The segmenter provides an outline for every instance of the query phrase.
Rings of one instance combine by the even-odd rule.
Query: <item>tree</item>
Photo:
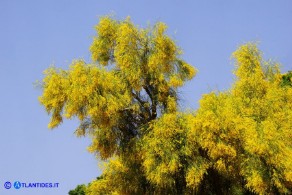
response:
[[[252,192],[256,194],[290,194],[292,187],[292,145],[291,133],[292,125],[291,121],[292,117],[292,87],[282,86],[282,77],[277,64],[264,61],[261,56],[261,53],[254,44],[247,44],[242,46],[233,54],[236,64],[235,75],[238,77],[233,86],[229,91],[216,93],[205,94],[200,102],[200,108],[197,110],[189,131],[188,137],[191,147],[197,146],[190,151],[194,151],[197,148],[204,151],[202,156],[205,157],[203,162],[195,164],[194,176],[198,170],[198,164],[202,167],[208,167],[205,172],[206,177],[202,178],[202,183],[207,182],[207,186],[211,185],[216,187],[217,194],[243,194]],[[220,181],[228,181],[229,190],[223,182],[211,182],[207,179],[215,176]],[[196,177],[190,176],[191,181]]]
[[[236,65],[235,74],[238,78],[230,90],[223,92],[212,92],[203,96],[198,110],[192,113],[183,112],[178,105],[178,88],[195,76],[196,70],[181,58],[182,51],[166,33],[166,24],[159,23],[145,29],[136,27],[129,19],[119,21],[104,16],[96,27],[97,34],[90,49],[93,61],[88,65],[82,60],[74,60],[68,71],[51,67],[46,71],[42,84],[43,92],[40,101],[52,118],[49,127],[53,128],[58,126],[64,118],[78,117],[81,126],[75,131],[78,136],[89,136],[93,139],[88,151],[97,155],[101,160],[105,160],[105,167],[101,177],[91,182],[86,188],[86,194],[238,194],[291,193],[292,183],[292,143],[291,139],[292,99],[292,88],[282,83],[284,76],[280,74],[277,64],[263,60],[260,52],[255,45],[250,43],[242,46],[233,54]]]
[[[58,126],[62,121],[63,117],[70,118],[77,116],[80,121],[80,126],[76,131],[76,135],[89,135],[92,139],[92,143],[88,150],[98,155],[102,160],[110,159],[109,168],[103,173],[104,179],[92,184],[93,188],[102,183],[106,183],[106,190],[110,191],[114,190],[118,192],[133,193],[151,191],[154,187],[145,176],[142,164],[141,142],[143,137],[148,133],[150,123],[166,113],[175,113],[177,105],[177,88],[181,86],[195,75],[195,69],[180,58],[182,51],[169,36],[165,35],[166,25],[158,22],[154,27],[140,29],[133,24],[129,18],[124,21],[116,21],[109,17],[102,17],[96,28],[97,34],[90,49],[93,63],[87,64],[82,60],[74,60],[69,70],[62,70],[55,68],[46,69],[42,85],[43,91],[40,101],[52,117],[49,127],[53,128]]]

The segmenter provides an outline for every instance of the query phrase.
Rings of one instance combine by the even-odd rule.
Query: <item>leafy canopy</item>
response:
[[[195,76],[196,70],[181,58],[182,51],[166,33],[167,26],[163,23],[157,23],[153,27],[141,28],[134,25],[129,18],[123,21],[117,21],[110,17],[102,17],[96,27],[97,34],[91,46],[92,62],[88,64],[83,60],[74,60],[67,71],[52,67],[46,70],[42,84],[43,93],[39,100],[51,116],[50,128],[56,127],[66,118],[78,117],[80,125],[76,132],[77,136],[88,135],[93,139],[88,149],[102,160],[106,160],[102,176],[98,179],[91,182],[86,188],[86,194],[241,194],[292,193],[292,134],[292,93],[290,73],[281,75],[277,64],[262,59],[262,55],[255,44],[249,43],[240,47],[233,54],[236,66],[235,73],[237,79],[230,90],[223,92],[213,92],[203,95],[199,109],[191,113],[183,112],[179,109],[177,89]]]

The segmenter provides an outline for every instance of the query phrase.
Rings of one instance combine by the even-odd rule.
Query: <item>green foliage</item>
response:
[[[70,190],[68,194],[71,195],[85,195],[86,186],[83,184],[82,185],[78,185],[74,190]]]
[[[92,63],[88,64],[81,60],[74,60],[68,71],[51,68],[46,70],[42,85],[43,91],[40,101],[52,118],[49,128],[57,127],[66,118],[77,117],[80,121],[80,126],[76,131],[77,136],[91,136],[92,142],[89,151],[95,153],[100,159],[105,160],[102,176],[88,185],[85,190],[86,194],[92,195],[99,194],[280,194],[290,194],[292,186],[292,88],[287,86],[291,85],[291,72],[281,75],[277,64],[262,59],[261,53],[255,44],[249,43],[240,47],[233,54],[236,67],[234,72],[237,78],[231,89],[224,92],[213,92],[203,95],[198,110],[192,113],[183,112],[179,109],[177,90],[188,80],[194,77],[196,70],[180,58],[181,50],[170,37],[166,35],[166,24],[160,23],[145,29],[138,28],[128,19],[120,21],[104,16],[96,27],[97,34],[90,48],[92,55]]]
[[[292,87],[292,71],[288,71],[288,73],[282,75],[282,80],[281,85],[283,86],[287,86]]]

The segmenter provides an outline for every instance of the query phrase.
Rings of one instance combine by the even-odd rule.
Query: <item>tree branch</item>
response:
[[[152,111],[151,115],[151,119],[155,119],[157,117],[157,113],[156,109],[157,105],[157,101],[147,86],[145,86],[143,87],[150,98],[151,100],[151,111]]]

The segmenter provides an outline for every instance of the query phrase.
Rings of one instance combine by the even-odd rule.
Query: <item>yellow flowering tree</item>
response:
[[[123,21],[114,20],[110,17],[102,17],[96,27],[97,33],[91,46],[92,60],[89,64],[82,60],[74,60],[68,70],[63,70],[52,67],[46,70],[42,85],[43,93],[39,100],[51,116],[50,128],[56,127],[66,118],[78,117],[81,126],[74,132],[79,136],[88,136],[92,138],[92,143],[88,149],[104,162],[102,176],[87,185],[85,192],[90,195],[101,194],[290,194],[292,186],[292,102],[291,73],[281,75],[277,64],[262,59],[261,53],[254,44],[249,43],[240,47],[233,54],[236,66],[235,73],[237,79],[230,90],[223,92],[213,92],[203,95],[198,110],[190,113],[179,110],[177,90],[188,80],[192,79],[197,71],[181,58],[182,51],[165,32],[167,27],[162,23],[157,23],[153,27],[141,28],[134,25],[129,18]]]
[[[87,135],[92,138],[92,144],[88,148],[90,152],[95,153],[101,160],[109,160],[103,175],[103,179],[93,182],[88,189],[88,193],[109,193],[127,194],[150,191],[155,188],[147,179],[143,168],[142,139],[149,132],[151,122],[167,113],[176,112],[177,104],[177,88],[183,85],[188,80],[194,77],[196,70],[181,58],[182,51],[169,36],[165,34],[167,27],[164,23],[157,23],[153,27],[141,28],[134,25],[129,18],[123,21],[118,21],[108,17],[102,17],[96,27],[97,33],[90,48],[92,55],[92,62],[88,64],[83,60],[74,60],[67,71],[52,67],[45,71],[45,76],[42,83],[43,93],[39,100],[51,116],[50,128],[56,127],[66,118],[77,117],[80,121],[80,125],[76,132],[78,136]]]
[[[194,187],[201,189],[201,183],[205,184],[203,191],[210,190],[219,194],[245,194],[249,193],[262,194],[288,194],[292,193],[292,131],[291,133],[292,125],[291,121],[292,117],[292,88],[288,85],[283,85],[283,77],[280,73],[277,64],[265,61],[261,57],[261,53],[254,44],[249,43],[240,47],[233,54],[236,65],[235,74],[237,78],[232,88],[225,92],[214,92],[204,95],[200,102],[200,107],[196,112],[190,124],[187,140],[191,151],[201,150],[200,156],[205,159],[200,163],[195,163],[193,168],[187,174],[186,181]],[[198,179],[198,173],[205,169],[205,176]],[[197,159],[196,154],[192,158]]]

